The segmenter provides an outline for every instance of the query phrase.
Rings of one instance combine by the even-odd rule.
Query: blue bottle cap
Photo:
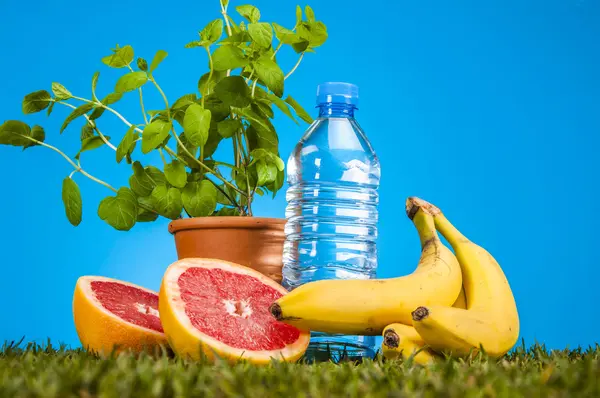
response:
[[[358,86],[350,83],[340,82],[325,82],[317,86],[317,104],[329,103],[350,104],[357,107],[359,98],[358,90]]]

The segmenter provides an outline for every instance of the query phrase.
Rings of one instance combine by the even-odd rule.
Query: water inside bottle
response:
[[[357,98],[356,88],[336,84],[320,86],[318,98],[319,115],[301,139],[288,159],[287,176],[289,187],[286,193],[287,206],[286,213],[283,278],[282,283],[289,291],[307,282],[325,279],[370,279],[376,277],[377,261],[377,251],[378,191],[380,172],[379,161],[365,134],[354,117]],[[332,335],[313,331],[307,355],[308,359],[328,359],[337,360],[371,357],[375,354],[375,336]]]

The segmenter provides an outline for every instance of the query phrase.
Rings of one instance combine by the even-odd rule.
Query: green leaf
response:
[[[75,159],[79,159],[81,154],[81,153],[95,149],[99,148],[105,144],[104,140],[99,136],[93,136],[91,137],[85,138],[82,142],[81,148],[77,154],[75,155]],[[109,136],[105,136],[106,140],[108,140],[111,138]]]
[[[131,155],[135,148],[137,144],[137,140],[138,136],[135,130],[135,125],[132,125],[127,131],[123,138],[119,144],[116,151],[116,160],[119,164],[125,156]]]
[[[210,110],[211,114],[211,122],[215,123],[223,120],[230,116],[230,107],[218,98],[215,94],[211,94],[205,98],[204,108]]]
[[[230,138],[238,131],[242,128],[242,124],[239,119],[229,119],[222,121],[217,124],[219,134],[224,138]]]
[[[140,197],[144,197],[149,196],[154,188],[158,183],[154,181],[150,174],[143,167],[139,161],[136,161],[132,164],[133,174],[129,179],[129,184],[131,188],[136,195]]]
[[[52,86],[52,91],[55,96],[56,101],[57,100],[66,100],[70,98],[72,98],[72,94],[65,87],[59,83],[53,81]]]
[[[275,198],[277,191],[279,191],[283,185],[285,176],[285,174],[283,171],[279,171],[277,174],[275,181],[266,185],[266,188],[270,190],[273,194],[273,198]]]
[[[153,166],[147,166],[146,165],[145,170],[147,174],[155,185],[166,185],[166,178],[163,172],[159,169]]]
[[[226,44],[235,44],[246,43],[252,40],[252,39],[249,33],[245,31],[242,31],[235,33],[228,37],[220,41],[221,44],[225,43]]]
[[[278,138],[276,132],[270,129],[265,129],[259,126],[255,125],[251,125],[246,129],[246,133],[250,146],[250,150],[261,148],[267,149],[273,152],[277,152],[278,146]]]
[[[230,106],[243,108],[249,105],[251,101],[249,88],[242,76],[230,76],[221,80],[215,87],[215,95],[224,103]]]
[[[137,65],[140,70],[146,72],[148,71],[148,66],[147,62],[144,58],[138,57],[137,61]]]
[[[202,217],[211,215],[214,211],[217,204],[217,190],[211,182],[207,180],[203,180],[200,182],[191,182],[184,188],[182,193],[183,205],[188,214],[194,217]]]
[[[256,7],[252,5],[241,5],[236,7],[236,11],[243,17],[252,23],[255,23],[259,21],[261,15],[259,9]]]
[[[214,70],[220,71],[224,71],[230,69],[234,69],[244,67],[250,63],[248,59],[240,48],[233,46],[221,46],[216,49],[212,55],[213,65]]]
[[[212,156],[217,149],[219,144],[222,140],[222,136],[218,132],[218,128],[209,128],[209,134],[208,139],[204,147],[203,155],[205,159]]]
[[[43,127],[41,126],[35,125],[31,130],[30,137],[43,143],[46,138],[46,132],[45,132]],[[29,142],[24,143],[23,146],[23,150],[24,150],[30,147],[40,145],[30,140],[26,140]]]
[[[97,84],[100,73],[101,72],[95,72],[92,78],[92,97],[95,102],[97,100],[96,91]]]
[[[275,181],[278,171],[277,167],[273,164],[268,163],[263,160],[259,160],[256,164],[256,168],[258,177],[257,186],[262,186],[271,182]]]
[[[96,107],[93,111],[89,116],[90,121],[91,120],[95,120],[102,116],[102,114],[105,112],[105,108],[101,107]]]
[[[91,103],[86,103],[81,105],[72,111],[65,120],[62,125],[60,131],[61,134],[72,121],[85,114],[94,108],[94,105]]]
[[[92,126],[88,123],[87,123],[81,127],[80,140],[82,141],[86,139],[87,138],[94,136],[94,130]]]
[[[124,47],[113,50],[114,54],[102,58],[102,62],[106,65],[113,68],[122,68],[127,66],[133,61],[134,57],[134,53],[133,48],[129,45],[124,46]]]
[[[222,184],[218,186],[222,190],[227,194],[227,196],[217,189],[217,203],[225,205],[233,205],[236,204],[229,199],[230,198],[236,201],[237,195],[237,194],[233,189],[228,186],[224,184]]]
[[[123,187],[118,190],[116,197],[107,197],[100,202],[98,210],[98,216],[114,228],[121,231],[129,231],[135,224],[138,212],[138,203],[135,194],[128,188]]]
[[[164,185],[158,185],[152,190],[151,196],[154,209],[161,215],[170,219],[175,219],[179,217],[183,208],[183,204],[180,191],[176,188],[168,188]]]
[[[154,71],[162,61],[166,58],[168,54],[166,51],[162,50],[158,50],[155,55],[150,66],[150,73]]]
[[[116,92],[115,93],[111,93],[106,96],[101,102],[105,105],[108,106],[117,102],[122,98],[123,94],[124,93]]]
[[[274,117],[274,113],[272,109],[271,102],[269,99],[264,98],[262,99],[256,99],[252,105],[252,110],[261,116],[265,118],[272,118]]]
[[[152,198],[148,196],[149,197],[140,197],[139,195],[137,199],[138,203],[138,209],[137,222],[150,222],[155,221],[158,217],[158,213],[152,211],[146,210],[146,207],[153,210],[153,205]]]
[[[43,110],[47,108],[52,101],[51,95],[45,90],[41,90],[29,94],[24,97],[22,104],[22,112],[25,114],[30,114],[38,112]]]
[[[204,146],[208,139],[211,116],[211,112],[198,104],[192,104],[186,109],[184,120],[184,131],[189,142],[195,146],[200,147]]]
[[[199,78],[198,86],[198,90],[200,94],[205,94],[203,93],[209,94],[213,91],[217,83],[221,81],[226,76],[226,72],[220,71],[214,71],[209,82],[208,79],[210,73],[206,73]]]
[[[268,96],[269,99],[285,114],[297,124],[298,124],[298,122],[294,117],[292,113],[289,108],[288,104],[286,102],[275,95],[269,93]]]
[[[273,126],[268,120],[263,118],[251,110],[246,108],[233,108],[232,110],[236,113],[243,116],[248,120],[252,122],[258,128],[272,131],[276,134]]]
[[[296,7],[296,26],[300,25],[302,22],[302,20],[303,16],[301,7],[298,4]]]
[[[269,48],[271,45],[273,33],[271,25],[267,23],[261,22],[256,23],[250,23],[248,26],[248,32],[254,42],[258,45],[263,48]]]
[[[296,100],[289,95],[288,96],[285,100],[285,102],[289,104],[294,110],[298,116],[299,117],[304,121],[309,124],[313,123],[313,118],[308,114]]]
[[[223,23],[222,19],[217,19],[208,23],[205,27],[200,33],[201,40],[208,42],[210,44],[214,43],[219,40],[222,34],[223,30]]]
[[[327,29],[325,25],[321,22],[317,22],[311,25],[311,38],[310,43],[311,47],[316,47],[320,46],[325,43],[328,37]]]
[[[274,164],[279,171],[284,171],[284,163],[282,159],[274,153],[267,150],[263,148],[258,148],[251,151],[251,155],[253,159],[254,159],[252,163],[255,161],[263,161],[269,164]]]
[[[142,152],[146,154],[161,145],[165,139],[169,136],[169,133],[172,127],[172,123],[159,119],[154,119],[150,124],[146,125],[143,131],[142,138]]]
[[[297,26],[297,33],[304,39],[308,41],[311,47],[317,47],[323,44],[326,40],[328,36],[326,26],[321,22],[315,22],[313,23],[303,23]]]
[[[303,39],[291,30],[287,29],[276,23],[273,23],[273,27],[275,31],[275,34],[278,40],[284,44],[291,45],[303,41]]]
[[[234,208],[228,207],[223,207],[220,209],[215,213],[213,214],[216,216],[238,216],[239,214],[238,210]]]
[[[198,148],[189,142],[186,137],[184,132],[179,135],[179,138],[183,145],[192,155],[191,157],[182,149],[180,145],[177,145],[177,155],[185,161],[191,169],[197,169],[200,167],[197,162],[195,162],[193,158],[195,158],[198,150]]]
[[[292,47],[296,53],[301,53],[307,50],[310,44],[311,43],[307,40],[301,39],[299,42],[295,43],[292,44]]]
[[[51,102],[47,110],[47,116],[51,116],[49,115],[51,114],[54,107],[55,102]]]
[[[185,94],[174,102],[171,108],[173,110],[179,110],[185,108],[186,110],[188,106],[194,103],[197,99],[197,98],[196,94]]]
[[[74,226],[78,226],[82,219],[82,200],[79,188],[76,182],[69,177],[68,177],[63,180],[62,189],[62,199],[65,209],[66,215],[70,223]]]
[[[143,86],[148,80],[147,72],[139,71],[137,72],[132,72],[124,75],[119,78],[115,86],[115,92],[119,93],[123,93],[133,91]]]
[[[45,138],[45,133],[44,129],[40,126],[35,124],[31,130],[31,137],[36,140],[42,142],[44,142]],[[24,150],[30,147],[40,145],[30,140],[27,144],[23,145],[23,150]]]
[[[312,22],[311,23],[315,22],[315,16],[314,12],[311,7],[307,5],[306,7],[305,5],[305,12],[308,22]]]
[[[268,56],[262,55],[254,64],[254,69],[257,75],[260,79],[273,93],[279,97],[283,96],[284,86],[284,74],[280,67]]]
[[[8,120],[0,126],[0,145],[24,146],[28,145],[33,142],[25,137],[31,137],[31,130],[29,126],[25,123],[20,121],[14,120]]]
[[[164,173],[168,182],[175,187],[180,188],[184,188],[187,182],[187,175],[185,165],[181,162],[177,160],[173,160],[170,164],[165,165]]]
[[[211,43],[207,41],[203,40],[199,41],[193,41],[188,43],[183,47],[190,49],[188,48],[204,47],[209,46]]]

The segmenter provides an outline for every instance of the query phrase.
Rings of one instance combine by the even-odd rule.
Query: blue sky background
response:
[[[328,25],[329,41],[314,54],[308,54],[298,71],[286,82],[286,90],[312,111],[317,84],[326,80],[349,81],[360,86],[362,107],[357,115],[382,163],[379,253],[379,276],[388,277],[411,273],[419,259],[418,237],[404,213],[404,199],[412,194],[436,203],[466,235],[492,252],[503,267],[515,294],[521,317],[521,335],[528,344],[538,340],[553,348],[594,344],[600,335],[597,242],[594,229],[600,221],[597,211],[600,131],[600,2],[595,0],[377,1],[311,1],[316,16]],[[115,231],[96,216],[97,204],[110,192],[80,175],[76,176],[84,197],[83,223],[76,229],[67,222],[61,200],[61,180],[72,171],[64,160],[48,149],[0,147],[2,229],[0,242],[3,283],[0,292],[0,341],[22,338],[79,344],[72,321],[71,302],[75,281],[80,275],[93,274],[115,277],[157,289],[164,270],[176,257],[173,239],[167,230],[168,220],[139,225],[127,233]],[[120,73],[99,63],[115,44],[131,44],[137,54],[150,60],[158,48],[170,54],[154,75],[172,100],[196,90],[198,77],[207,70],[203,50],[183,48],[208,21],[219,17],[218,1],[184,2],[173,8],[163,2],[122,0],[90,4],[72,0],[55,2],[1,1],[0,121],[21,118],[22,96],[58,81],[77,95],[89,97],[91,75],[100,70],[99,96],[111,91]],[[40,123],[46,128],[47,141],[74,155],[79,147],[79,120],[62,135],[57,132],[69,109],[57,107],[49,120],[43,114],[24,118],[29,124]],[[83,168],[116,186],[125,185],[132,170],[114,162],[114,153],[105,147],[82,156]],[[255,1],[265,20],[293,27],[295,1]],[[282,153],[286,158],[307,126],[296,126],[279,113],[276,120]],[[278,217],[284,216],[285,200],[283,192],[273,201],[263,198],[255,204],[255,215]],[[127,129],[115,118],[105,114],[100,123],[103,133],[119,139]],[[136,95],[130,95],[118,108],[135,122],[142,122]],[[287,72],[295,62],[296,54],[282,51],[279,60]],[[162,102],[147,88],[148,108],[159,109]]]

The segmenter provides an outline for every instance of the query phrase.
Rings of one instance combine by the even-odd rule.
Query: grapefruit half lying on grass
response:
[[[73,301],[73,312],[76,329],[81,342],[84,348],[102,355],[107,355],[114,351],[118,352],[125,351],[140,352],[144,350],[151,351],[160,345],[168,346],[159,317],[158,306],[158,293],[133,284],[110,278],[95,276],[82,276],[77,280]]]
[[[159,294],[159,310],[162,324],[172,349],[180,356],[198,359],[203,356],[209,359],[221,358],[233,361],[240,359],[259,364],[269,363],[271,359],[289,361],[295,361],[303,355],[309,343],[310,333],[278,321],[271,315],[268,309],[271,304],[287,292],[281,285],[257,271],[247,267],[222,260],[212,259],[186,258],[171,264],[164,275]]]

